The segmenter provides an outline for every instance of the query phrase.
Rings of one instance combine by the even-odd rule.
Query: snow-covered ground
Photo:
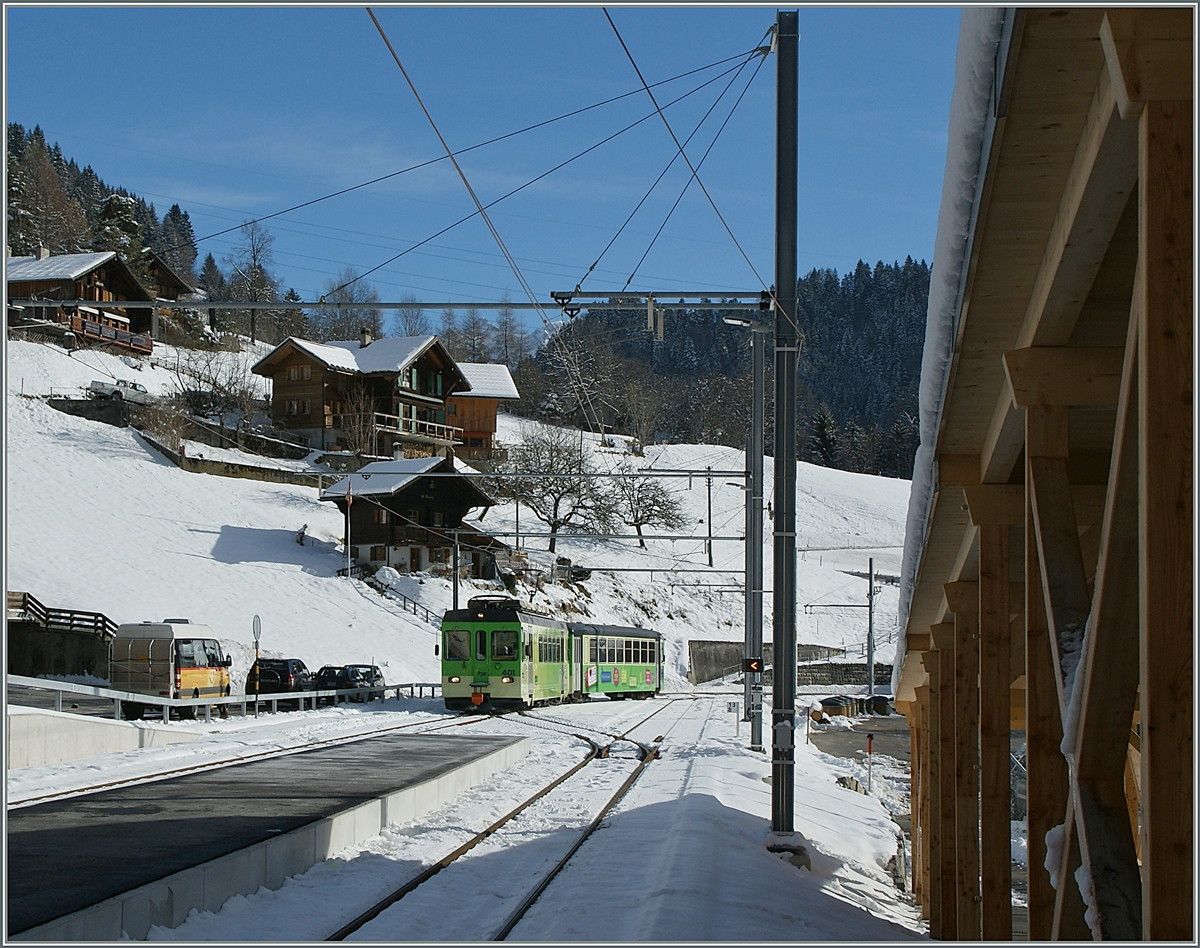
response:
[[[896,762],[894,780],[877,779],[880,791],[868,798],[835,785],[837,775],[857,775],[857,763],[827,757],[806,744],[797,748],[796,827],[808,843],[813,869],[800,869],[766,852],[770,759],[747,750],[721,697],[685,685],[688,638],[741,640],[744,608],[738,586],[744,553],[740,539],[715,541],[713,571],[706,569],[708,489],[702,474],[673,483],[690,524],[677,539],[626,542],[562,537],[557,553],[594,570],[587,583],[524,588],[521,595],[573,617],[656,628],[667,642],[667,689],[695,694],[657,760],[587,848],[590,855],[555,884],[573,913],[534,909],[512,936],[537,940],[895,940],[924,932],[916,911],[883,867],[897,850],[896,813],[907,768]],[[342,519],[333,505],[318,502],[315,489],[182,472],[133,432],[56,412],[40,396],[77,391],[93,378],[134,377],[155,393],[170,393],[175,383],[166,346],[140,371],[119,357],[9,341],[6,353],[6,589],[28,591],[49,606],[99,611],[120,622],[184,615],[213,626],[234,656],[234,688],[241,687],[252,656],[251,618],[260,615],[266,654],[297,656],[310,665],[374,661],[390,682],[437,681],[436,628],[360,581],[340,579]],[[527,762],[416,826],[393,828],[363,848],[317,866],[278,891],[230,900],[220,913],[195,916],[174,932],[153,931],[155,938],[240,940],[322,938],[329,908],[417,863],[433,861],[455,846],[449,826],[485,826],[492,806],[579,759],[579,741],[548,736]],[[799,604],[865,602],[867,558],[884,574],[899,573],[908,483],[802,465],[799,469]],[[418,699],[352,709],[330,708],[269,718],[171,724],[203,732],[202,741],[8,773],[9,805],[43,794],[158,773],[200,760],[227,760],[445,714],[436,701]],[[598,469],[624,462],[660,469],[743,471],[743,452],[715,446],[656,446],[634,459],[619,438],[611,448],[592,442]],[[860,648],[866,636],[865,608],[798,611],[800,642]],[[712,477],[712,534],[736,538],[743,533],[744,496],[733,475]],[[401,576],[396,588],[437,615],[451,604],[450,584],[432,575]],[[591,716],[579,726],[608,727],[605,716],[626,714],[632,703],[595,702],[554,713]],[[488,919],[475,916],[423,933],[426,939],[487,937]],[[487,513],[479,528],[514,533],[518,511],[502,504]],[[884,584],[876,626],[884,640],[895,621],[896,588]],[[550,566],[545,539],[527,537],[521,542],[533,561]],[[514,443],[524,422],[502,416],[499,438]],[[417,937],[408,922],[399,923],[380,938]],[[520,511],[521,531],[544,532],[527,509]],[[524,734],[519,723],[495,721],[479,727]],[[876,660],[890,662],[894,645],[881,640]],[[582,791],[567,806],[582,813],[590,799]],[[765,588],[772,589],[769,520]],[[305,545],[296,543],[296,531],[307,524]]]

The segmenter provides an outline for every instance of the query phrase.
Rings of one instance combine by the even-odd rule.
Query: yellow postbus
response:
[[[228,696],[230,692],[230,658],[223,654],[213,629],[206,625],[194,624],[187,620],[172,619],[157,623],[147,622],[119,625],[110,647],[110,686],[115,690],[168,698],[195,698]],[[133,701],[122,701],[123,718],[140,719],[146,711],[146,705]],[[181,709],[181,717],[194,717],[195,707]],[[226,705],[220,705],[220,711],[226,714]]]

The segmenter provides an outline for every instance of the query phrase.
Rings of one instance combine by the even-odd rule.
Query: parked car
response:
[[[362,664],[364,665],[352,665],[348,667],[358,672],[365,683],[372,687],[378,687],[382,689],[386,687],[386,682],[379,666]],[[369,692],[368,700],[384,699],[386,693],[382,690]]]
[[[114,384],[95,379],[89,383],[86,392],[89,397],[96,398],[106,398],[116,400],[125,400],[136,403],[146,405],[154,404],[156,400],[141,383],[121,379],[117,379]]]
[[[245,691],[246,695],[265,695],[296,692],[315,691],[316,683],[312,674],[301,659],[259,659],[257,666],[252,665],[247,677]],[[257,689],[255,680],[257,674]]]
[[[316,677],[317,690],[349,689],[367,687],[368,683],[358,671],[355,666],[337,666],[327,665],[318,670]],[[358,702],[365,701],[365,696],[339,696],[336,700],[333,696],[318,700],[333,704],[337,700],[350,700]]]

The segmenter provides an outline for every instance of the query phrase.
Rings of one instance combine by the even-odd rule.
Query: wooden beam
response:
[[[1014,406],[1021,408],[1036,405],[1089,405],[1110,406],[1116,404],[1120,389],[1123,352],[1119,347],[1030,347],[1006,352],[1002,359]]]
[[[1027,792],[1028,920],[1030,941],[1049,941],[1053,928],[1055,892],[1049,876],[1043,869],[1046,853],[1045,836],[1057,822],[1069,792],[1067,763],[1060,750],[1062,720],[1059,709],[1057,675],[1050,640],[1033,519],[1031,498],[1027,494],[1025,541],[1025,670],[1025,716],[1027,771]],[[1037,424],[1028,415],[1048,410],[1026,410],[1027,444],[1030,451],[1041,454],[1057,449],[1057,433],[1053,425]],[[1028,454],[1026,460],[1026,483],[1030,482]],[[1065,409],[1048,409],[1062,414],[1065,428]]]
[[[1092,936],[1085,919],[1085,908],[1080,890],[1074,877],[1081,864],[1080,853],[1075,834],[1073,802],[1069,798],[1063,824],[1062,851],[1055,886],[1054,913],[1051,940],[1086,941]]]
[[[1136,310],[1130,323],[1110,471],[1094,593],[1077,688],[1081,689],[1077,732],[1068,736],[1074,755],[1072,789],[1081,859],[1088,867],[1096,918],[1093,928],[1105,940],[1130,941],[1141,939],[1141,885],[1134,837],[1130,831],[1124,781],[1128,739],[1138,688],[1138,587],[1128,580],[1138,569],[1137,462],[1137,315]]]
[[[979,700],[979,590],[976,582],[955,582],[944,585],[947,602],[954,615],[954,743],[956,856],[957,940],[974,941],[981,938],[980,887],[978,744]]]
[[[923,653],[922,660],[929,674],[930,717],[929,722],[929,773],[928,794],[929,806],[927,863],[930,937],[941,940],[955,940],[957,931],[953,883],[954,875],[953,775],[953,707],[950,693],[942,679],[941,669],[944,661],[947,668],[952,668],[952,654],[939,649]]]
[[[979,650],[980,861],[981,899],[981,932],[984,941],[1007,941],[1012,939],[1012,901],[1010,799],[1011,795],[1009,709],[1009,578],[1008,523],[981,525],[978,610]],[[1023,488],[1019,500],[1023,512]]]
[[[978,526],[1021,524],[1024,520],[1024,484],[981,484],[963,489],[972,523]]]
[[[923,917],[927,920],[931,918],[929,874],[930,859],[932,760],[931,748],[935,739],[931,719],[931,687],[927,684],[916,688],[920,742],[920,778],[918,795],[912,798],[919,834],[914,833],[913,869],[915,877],[914,888],[919,897]]]
[[[928,650],[933,647],[931,634],[928,631],[923,633],[911,633],[906,636],[906,651],[920,652]]]
[[[1143,104],[1152,101],[1191,100],[1193,93],[1193,35],[1192,12],[1191,8],[1108,9],[1101,24],[1100,37],[1111,82],[1116,91],[1116,100],[1122,119],[1138,119]]]
[[[1066,470],[1066,459],[1031,456],[1028,469],[1042,586],[1050,629],[1050,639],[1058,675],[1060,715],[1064,721],[1067,716],[1067,704],[1081,650],[1090,604],[1078,533]],[[1030,414],[1043,409],[1030,407]]]
[[[937,472],[939,489],[947,487],[960,487],[978,484],[980,480],[979,473],[980,469],[979,456],[973,455],[939,454],[937,458]]]
[[[1150,102],[1145,105],[1141,118],[1140,151],[1141,173],[1138,280],[1139,338],[1138,414],[1140,635],[1142,662],[1140,677],[1143,830],[1142,845],[1144,938],[1192,940],[1194,859],[1193,814],[1194,641],[1193,602],[1193,305],[1193,127],[1192,102]]]

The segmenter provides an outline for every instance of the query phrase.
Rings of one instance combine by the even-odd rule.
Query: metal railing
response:
[[[205,721],[211,721],[211,707],[238,707],[243,717],[253,708],[256,713],[263,706],[267,706],[271,713],[277,713],[279,701],[299,701],[299,710],[305,710],[305,704],[311,701],[311,707],[315,709],[320,698],[333,698],[333,703],[367,701],[382,693],[385,701],[388,692],[394,692],[397,699],[401,697],[416,698],[425,696],[425,689],[429,689],[429,697],[436,697],[441,688],[441,683],[421,682],[367,686],[356,688],[274,693],[257,697],[250,695],[213,696],[202,698],[175,699],[49,679],[33,678],[9,674],[5,677],[9,688],[18,687],[54,692],[54,710],[63,711],[63,693],[85,695],[109,699],[114,703],[113,719],[122,721],[121,702],[161,708],[161,720],[168,721],[170,710],[190,708],[201,713]]]
[[[6,598],[7,615],[9,619],[23,619],[37,624],[48,630],[91,633],[107,638],[113,638],[117,629],[116,623],[103,614],[76,610],[51,608],[46,606],[28,592],[8,592]]]

